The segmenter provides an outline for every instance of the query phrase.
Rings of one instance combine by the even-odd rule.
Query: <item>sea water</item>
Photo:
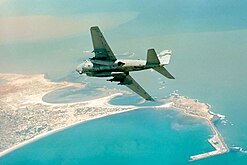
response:
[[[138,13],[137,17],[120,25],[116,25],[108,29],[101,28],[105,31],[107,41],[116,55],[128,51],[134,52],[135,56],[131,59],[141,58],[146,59],[146,49],[153,48],[158,52],[164,49],[171,49],[173,53],[171,61],[167,68],[177,79],[170,81],[154,72],[146,71],[131,74],[140,85],[151,95],[158,99],[165,99],[173,90],[178,90],[179,94],[200,100],[211,105],[211,110],[226,116],[226,120],[216,125],[228,146],[232,149],[229,153],[194,162],[188,163],[189,156],[200,153],[213,150],[207,141],[208,137],[212,134],[208,126],[199,121],[195,124],[191,123],[187,124],[182,123],[187,117],[178,117],[175,112],[159,111],[154,109],[140,110],[112,116],[88,122],[47,137],[17,150],[1,158],[0,164],[105,164],[210,164],[216,163],[230,165],[234,164],[238,165],[247,164],[247,124],[246,120],[247,114],[247,91],[246,64],[247,40],[246,1],[216,1],[212,0],[204,1],[165,1],[161,0],[153,1],[124,1],[107,3],[95,0],[96,1],[83,1],[75,3],[61,2],[52,4],[48,1],[43,5],[25,3],[16,1],[13,10],[5,7],[8,16],[15,11],[14,16],[40,14],[61,16],[61,13],[70,16],[92,13],[99,18],[102,18],[102,12],[107,12],[114,15],[114,11],[120,12],[129,11]],[[82,50],[92,50],[89,32],[78,36],[29,43],[23,42],[18,42],[0,45],[0,64],[1,72],[36,73],[47,73],[50,79],[60,78],[75,69],[82,60],[92,56],[91,54],[82,54]],[[138,95],[128,100],[121,98],[117,98],[111,103],[132,104],[139,104]],[[96,84],[100,87],[107,83],[103,80],[82,77],[80,80]],[[127,89],[113,84],[114,88]],[[61,7],[67,6],[65,13]],[[88,27],[97,25],[97,21],[92,25],[87,25]],[[232,147],[236,146],[243,149],[238,150]],[[29,6],[37,6],[33,8],[24,9]],[[51,6],[54,10],[45,10]],[[195,121],[192,117],[188,121]],[[173,125],[175,121],[181,123]],[[162,117],[167,115],[172,117]]]
[[[85,88],[67,87],[59,89],[58,89],[47,94],[41,99],[44,101],[50,103],[73,103],[77,102],[86,101],[99,98],[106,96],[108,95],[102,91],[99,90],[94,88],[89,85],[88,84]]]
[[[89,121],[46,137],[25,146],[5,156],[0,159],[0,164],[34,164],[38,165],[45,164],[187,164],[190,156],[204,152],[214,150],[207,141],[212,132],[206,124],[200,120],[186,116],[176,111],[168,110],[142,109],[138,109],[134,111],[110,116],[95,120]]]
[[[178,90],[179,94],[194,98],[211,105],[211,110],[226,116],[226,122],[219,122],[217,126],[226,143],[231,149],[229,153],[190,163],[188,163],[189,156],[205,152],[214,150],[207,141],[207,140],[212,133],[207,125],[200,122],[195,127],[193,123],[185,124],[190,131],[178,130],[174,129],[172,123],[177,119],[176,115],[170,118],[165,117],[161,120],[159,120],[161,112],[154,109],[140,110],[123,114],[115,115],[97,120],[91,121],[50,136],[28,145],[0,158],[0,164],[88,164],[100,164],[104,163],[113,164],[179,164],[209,164],[216,163],[228,165],[226,164],[246,164],[247,160],[247,156],[246,152],[247,146],[247,127],[246,123],[247,109],[246,81],[244,63],[246,56],[239,56],[244,53],[246,48],[242,47],[237,50],[236,45],[232,49],[237,52],[235,56],[230,55],[231,51],[222,49],[222,45],[227,45],[234,42],[226,39],[241,35],[247,36],[247,32],[226,32],[224,33],[192,34],[169,36],[171,40],[174,38],[181,36],[180,40],[184,40],[185,45],[205,45],[205,41],[199,39],[207,37],[208,42],[215,42],[212,38],[216,37],[218,42],[222,44],[208,52],[203,52],[203,48],[199,49],[198,47],[193,49],[179,46],[174,46],[175,53],[172,59],[174,61],[168,66],[176,78],[174,81],[165,80],[165,86],[162,82],[161,76],[154,72],[145,71],[131,74],[151,95],[156,97],[157,100],[166,98],[173,91]],[[137,96],[122,96],[109,101],[113,104],[129,105],[127,104],[138,105],[142,100]],[[87,82],[94,84],[99,88],[106,84],[105,80],[88,79]],[[74,130],[85,137],[73,138],[78,137],[70,132]],[[110,119],[118,118],[118,116],[123,116],[118,121],[112,122]],[[178,117],[179,121],[184,121],[184,117]],[[246,40],[240,37],[238,40],[243,42]],[[114,131],[113,127],[119,127],[118,131]],[[144,122],[137,127],[139,120]],[[74,94],[80,97],[79,91]],[[184,128],[183,123],[177,126]],[[132,124],[126,126],[125,121]],[[90,136],[84,132],[92,132]],[[216,51],[219,56],[213,56]],[[127,88],[116,86],[123,90]],[[158,89],[164,85],[165,89]],[[128,126],[135,126],[136,130]],[[237,145],[241,149],[234,149]],[[163,132],[164,134],[157,134],[157,132]],[[92,136],[96,138],[91,142]],[[148,74],[149,80],[145,81]],[[155,121],[157,125],[151,125]],[[147,134],[150,138],[145,138]],[[156,84],[156,87],[150,84]],[[61,102],[67,99],[61,99]],[[189,118],[190,121],[195,119]]]

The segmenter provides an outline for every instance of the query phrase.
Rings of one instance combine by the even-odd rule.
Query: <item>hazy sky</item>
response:
[[[231,117],[235,118],[231,130],[230,135],[227,141],[233,137],[237,139],[233,144],[245,143],[246,137],[243,130],[246,129],[246,110],[247,90],[246,86],[247,82],[246,69],[247,53],[247,1],[241,0],[158,0],[152,1],[138,0],[39,0],[0,0],[0,72],[26,73],[47,73],[50,79],[58,79],[73,74],[79,77],[75,72],[75,68],[82,60],[94,56],[89,52],[93,49],[89,30],[90,26],[99,25],[114,53],[118,54],[117,58],[128,58],[119,54],[134,54],[133,59],[146,59],[146,52],[148,48],[155,48],[158,53],[167,48],[173,51],[171,62],[166,68],[175,76],[176,80],[168,80],[156,72],[144,71],[131,73],[138,83],[153,97],[164,98],[176,89],[180,94],[212,104],[212,110],[218,113],[223,113],[231,122]],[[100,87],[110,84],[103,79],[87,77],[94,85]],[[127,88],[113,83],[111,85],[119,89],[128,90]],[[85,75],[79,78],[79,80],[87,79]]]
[[[76,0],[72,2],[65,0],[54,1],[42,0],[24,0],[20,1],[16,0],[2,0],[0,3],[0,25],[1,27],[0,36],[1,34],[0,43],[19,41],[32,41],[73,36],[78,36],[87,33],[88,27],[95,25],[99,25],[106,30],[122,25],[128,26],[128,30],[134,34],[140,29],[150,35],[160,35],[161,31],[163,34],[170,33],[204,31],[219,31],[245,29],[247,25],[246,16],[246,2],[225,0],[223,1],[203,0],[191,0],[186,2],[181,0],[169,1],[160,0],[152,1],[144,1],[139,0],[133,1],[129,0],[125,1],[107,0],[78,1]]]
[[[181,0],[166,1],[162,0],[153,1],[129,0],[124,1],[108,0],[76,1],[60,0],[55,1],[41,0],[10,0],[6,1],[2,0],[0,3],[0,72],[7,72],[30,73],[47,73],[56,77],[62,77],[73,71],[78,63],[92,55],[83,51],[92,49],[91,39],[89,33],[90,26],[96,25],[100,26],[113,50],[117,54],[122,54],[128,52],[135,52],[134,58],[146,59],[146,50],[149,48],[155,48],[158,52],[164,49],[169,49],[173,50],[172,64],[168,66],[178,80],[189,81],[188,74],[198,75],[198,78],[206,79],[218,77],[223,74],[225,79],[234,79],[234,75],[238,76],[245,67],[241,65],[246,58],[244,55],[247,50],[246,46],[247,24],[246,18],[247,12],[246,8],[247,2],[243,1],[223,0],[225,1],[201,0],[191,0],[187,1]],[[142,79],[144,72],[136,75],[138,79]],[[224,66],[226,65],[232,67],[226,72]],[[208,76],[208,70],[215,73]],[[187,74],[181,73],[181,69],[187,72]],[[243,77],[241,83],[246,81]],[[226,75],[230,73],[231,77]]]

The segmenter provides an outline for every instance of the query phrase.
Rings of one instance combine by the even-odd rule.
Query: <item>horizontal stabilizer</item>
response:
[[[176,79],[163,67],[154,67],[156,68],[152,68],[155,70],[166,77],[170,79]]]

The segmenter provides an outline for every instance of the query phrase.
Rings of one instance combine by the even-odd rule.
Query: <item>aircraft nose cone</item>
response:
[[[79,74],[83,74],[82,73],[80,70],[76,69],[76,70]]]
[[[76,71],[80,74],[82,74],[83,73],[82,68],[80,65],[76,68]]]

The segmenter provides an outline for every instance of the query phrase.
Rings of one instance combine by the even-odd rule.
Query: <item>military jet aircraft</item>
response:
[[[124,85],[132,90],[145,99],[151,101],[155,101],[135,80],[131,77],[129,73],[133,71],[138,71],[152,68],[161,74],[170,79],[175,79],[163,66],[169,64],[170,59],[171,55],[171,51],[167,50],[162,51],[158,56],[154,49],[148,49],[147,54],[147,60],[118,60],[109,46],[101,32],[98,26],[95,26],[90,28],[93,46],[93,53],[95,53],[95,56],[85,61],[79,65],[76,70],[80,74],[84,73],[88,76],[95,77],[113,77],[107,80],[113,82],[119,82],[118,85]]]

